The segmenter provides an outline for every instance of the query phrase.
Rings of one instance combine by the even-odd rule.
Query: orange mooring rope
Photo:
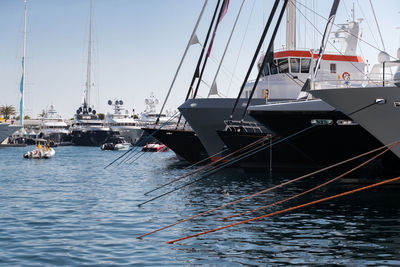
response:
[[[372,161],[385,153],[395,146],[395,144],[394,144],[389,147],[383,151],[376,155],[359,165],[353,168],[334,178],[326,182],[312,188],[303,192],[287,198],[277,202],[255,209],[237,214],[236,214],[222,218],[221,220],[225,220],[236,217],[251,213],[257,211],[265,209],[270,207],[275,206],[304,195],[323,187],[333,182],[338,180],[348,174],[358,169]]]
[[[251,195],[247,196],[231,202],[218,207],[184,219],[178,221],[174,223],[158,229],[152,231],[137,237],[137,238],[141,238],[146,236],[168,228],[184,222],[207,214],[216,211],[243,201],[268,192],[273,190],[284,186],[294,182],[298,181],[327,170],[338,166],[351,161],[367,155],[380,150],[388,146],[383,146],[373,150],[343,161],[324,168],[313,172],[288,181],[255,193]]]
[[[265,215],[246,220],[238,222],[221,227],[213,229],[192,235],[191,235],[170,241],[166,242],[168,244],[172,244],[176,242],[203,235],[221,230],[235,226],[254,221],[273,216],[274,215],[281,214],[290,211],[305,207],[323,202],[329,200],[344,196],[361,191],[365,190],[385,184],[400,180],[400,176],[395,178],[376,183],[371,185],[352,190],[342,193],[310,202],[299,205],[289,208],[270,213]]]

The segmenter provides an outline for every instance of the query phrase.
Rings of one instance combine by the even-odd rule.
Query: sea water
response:
[[[224,170],[142,206],[138,207],[141,202],[199,177],[190,177],[146,196],[143,193],[197,168],[180,163],[172,152],[162,153],[147,153],[133,162],[103,168],[125,152],[103,151],[96,147],[57,147],[55,157],[47,160],[24,159],[22,155],[33,147],[19,148],[0,148],[0,264],[5,266],[66,265],[70,266],[81,265],[103,266],[108,265],[170,266],[185,265],[287,265],[333,264],[366,265],[400,265],[400,197],[397,188],[378,189],[359,193],[339,199],[300,209],[172,244],[164,242],[242,220],[247,219],[347,190],[336,184],[336,189],[328,187],[301,198],[227,222],[221,221],[221,217],[263,206],[304,191],[311,186],[311,182],[296,183],[167,229],[141,239],[135,238],[145,233],[256,192],[295,177],[282,177],[278,174],[262,173],[248,173],[234,169]],[[313,183],[319,184],[319,178],[313,178]]]

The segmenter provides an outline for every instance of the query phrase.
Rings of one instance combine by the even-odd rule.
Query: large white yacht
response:
[[[58,144],[64,142],[70,141],[69,135],[70,137],[67,123],[64,120],[56,111],[52,104],[49,109],[46,109],[43,117],[41,123],[41,128],[40,133],[41,137],[52,141]]]
[[[143,130],[137,126],[137,120],[131,115],[130,115],[128,110],[123,107],[123,100],[117,100],[113,101],[109,100],[108,104],[113,107],[114,113],[107,113],[105,119],[105,125],[110,127],[111,131],[120,135],[124,137],[126,141],[134,145],[135,145],[143,134]]]
[[[0,144],[4,142],[7,138],[22,128],[22,126],[20,125],[13,124],[3,120],[0,117]]]

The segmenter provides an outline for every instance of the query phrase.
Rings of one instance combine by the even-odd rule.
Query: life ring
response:
[[[350,73],[346,72],[345,71],[342,75],[343,80],[349,81],[351,76]]]

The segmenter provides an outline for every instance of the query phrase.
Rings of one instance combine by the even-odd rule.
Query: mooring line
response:
[[[191,235],[170,241],[166,242],[168,244],[172,244],[180,241],[199,236],[225,229],[235,226],[247,223],[265,218],[270,217],[274,215],[280,214],[301,208],[316,204],[344,196],[375,187],[377,187],[389,183],[400,180],[400,176],[395,178],[394,178],[363,187],[356,189],[348,191],[328,197],[317,200],[299,205],[285,209],[274,212],[257,217],[250,219],[238,222],[221,227],[213,229],[192,235]]]
[[[268,145],[260,148],[258,149],[254,149],[250,151],[248,151],[227,162],[215,167],[213,167],[212,171],[203,174],[203,177],[200,178],[191,182],[160,195],[139,204],[138,203],[138,207],[142,206],[142,205],[150,202],[168,194],[176,191],[184,187],[192,184],[205,178],[206,178],[206,176],[216,172],[217,171],[227,166],[229,166],[243,159],[251,156],[269,147],[271,147],[276,144],[287,140],[308,130],[314,127],[316,125],[312,125],[295,133]]]
[[[378,148],[377,148],[367,152],[345,160],[329,166],[321,169],[302,176],[296,178],[277,185],[263,190],[255,193],[251,195],[244,197],[223,205],[209,210],[196,215],[194,215],[185,219],[180,220],[174,223],[158,229],[137,237],[138,239],[156,232],[163,230],[181,223],[207,214],[227,207],[236,204],[240,202],[257,196],[271,191],[284,186],[311,176],[325,171],[357,159],[378,151],[388,146],[383,146]]]
[[[148,195],[148,194],[164,187],[182,179],[188,176],[196,173],[201,171],[206,168],[210,167],[211,165],[216,164],[222,161],[228,157],[233,155],[241,151],[259,143],[264,140],[262,139],[268,140],[264,137],[263,137],[250,144],[247,145],[227,155],[222,157],[215,161],[213,161],[201,167],[186,174],[180,176],[176,178],[171,181],[164,184],[145,193],[144,194],[144,195]],[[229,149],[225,149],[211,156],[206,159],[205,160],[209,159]],[[199,163],[195,164],[191,165],[192,167]]]
[[[127,154],[135,152],[137,152],[139,145],[140,145],[148,141],[150,137],[151,137],[158,131],[163,127],[166,125],[179,114],[179,111],[178,111],[165,122],[154,132],[148,136],[144,139],[139,141],[134,147],[127,151],[116,159],[111,162],[111,163],[104,167],[105,170],[107,168],[125,156],[127,156],[126,159],[121,160],[117,165],[118,166],[123,163],[130,159],[134,156],[138,154],[136,153],[131,157],[130,158]]]
[[[185,187],[195,183],[208,177],[208,175],[209,175],[227,166],[225,162],[218,161],[220,162],[217,162],[222,164],[215,166],[211,166],[211,169],[209,170],[205,170],[206,172],[202,174],[200,178],[194,180],[184,184],[181,186],[175,188],[162,194],[156,196],[150,199],[139,204],[138,203],[138,207],[140,207],[145,204],[151,202],[164,196],[174,192]],[[254,150],[249,151],[251,152],[246,152],[243,154],[253,152]],[[261,144],[259,147],[264,146],[266,144]],[[256,150],[258,147],[255,148]],[[240,155],[239,155],[240,157],[242,156]]]
[[[225,217],[221,218],[221,220],[227,220],[236,217],[251,213],[281,204],[314,191],[327,185],[340,179],[346,175],[347,175],[364,166],[379,157],[384,154],[392,148],[398,144],[396,143],[387,148],[383,151],[372,157],[361,164],[355,167],[328,181],[309,189],[303,192],[287,198],[268,205],[251,210]]]

